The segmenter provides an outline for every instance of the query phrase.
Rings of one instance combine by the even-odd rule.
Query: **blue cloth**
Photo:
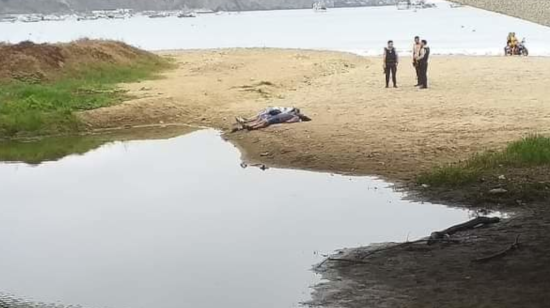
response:
[[[276,115],[275,115],[267,119],[268,124],[271,125],[276,124],[283,123],[287,122],[295,117],[295,115],[291,113],[281,113]]]
[[[278,109],[275,109],[270,107],[261,112],[259,115],[260,118],[267,120],[273,116],[277,115],[282,113],[282,111]]]

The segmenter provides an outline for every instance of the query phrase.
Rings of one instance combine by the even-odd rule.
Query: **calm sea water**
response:
[[[339,248],[367,245],[374,242],[402,241],[427,235],[431,232],[468,219],[468,212],[436,205],[408,202],[386,182],[368,177],[354,177],[293,170],[241,168],[239,151],[232,145],[222,140],[216,131],[205,130],[166,140],[133,141],[109,143],[82,155],[71,155],[59,160],[32,165],[21,163],[0,163],[0,303],[17,300],[21,303],[42,302],[103,308],[221,308],[274,308],[297,307],[301,301],[309,300],[310,288],[319,279],[309,269],[325,255]],[[78,140],[79,145],[97,145]],[[25,153],[29,154],[29,146],[25,145]]]
[[[520,38],[526,37],[532,55],[550,55],[550,28],[513,18],[472,8],[452,9],[446,1],[436,1],[438,9],[400,11],[395,7],[339,9],[332,9],[325,13],[316,13],[311,10],[247,12],[218,15],[202,15],[197,18],[178,18],[152,19],[145,17],[137,17],[127,20],[113,20],[22,23],[0,23],[0,41],[16,42],[29,39],[40,42],[51,42],[68,41],[84,37],[122,40],[149,50],[242,47],[277,47],[339,50],[371,55],[380,54],[387,40],[392,39],[396,41],[397,48],[403,51],[410,51],[413,36],[419,35],[429,40],[434,54],[448,54],[501,55],[506,42],[506,35],[514,30]]]

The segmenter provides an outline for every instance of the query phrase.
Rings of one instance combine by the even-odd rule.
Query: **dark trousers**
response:
[[[428,63],[426,62],[422,62],[418,64],[419,74],[419,83],[421,87],[423,87],[427,88],[428,86],[428,79],[427,75],[428,69]]]
[[[420,67],[419,63],[415,62],[414,65],[416,73],[417,79],[417,85],[420,85]]]
[[[396,76],[397,72],[397,65],[395,64],[386,64],[385,72],[386,80],[386,86],[389,86],[390,79],[390,75],[391,75],[393,84],[395,87],[397,84],[397,80]]]

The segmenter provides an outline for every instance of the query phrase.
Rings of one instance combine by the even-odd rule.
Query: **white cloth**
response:
[[[278,110],[282,112],[280,113],[290,113],[295,111],[297,109],[293,107],[269,107],[271,111],[272,110]]]
[[[414,43],[413,46],[412,51],[413,55],[413,59],[417,59],[420,55],[421,50],[422,48],[420,43],[418,44]]]

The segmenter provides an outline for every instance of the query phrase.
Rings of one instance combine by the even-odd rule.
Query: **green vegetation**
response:
[[[170,63],[166,60],[159,57],[150,56],[133,61],[132,64],[106,63],[83,65],[73,69],[66,69],[57,77],[52,80],[45,81],[27,80],[22,81],[13,79],[0,82],[0,138],[7,137],[52,134],[73,132],[79,130],[80,124],[74,112],[112,105],[128,98],[126,94],[117,88],[117,84],[127,82],[133,82],[145,79],[155,78],[160,71],[169,67]]]
[[[101,137],[94,137],[70,136],[68,137],[61,137],[49,138],[31,142],[13,141],[0,142],[0,161],[17,162],[24,162],[30,164],[38,164],[47,161],[54,161],[69,155],[75,155],[83,154],[102,145],[112,140]]]
[[[465,161],[454,164],[438,167],[431,171],[421,174],[418,178],[419,184],[427,184],[433,186],[448,186],[455,187],[470,184],[481,179],[484,175],[493,174],[500,172],[504,169],[517,168],[527,168],[550,165],[550,138],[534,135],[509,144],[504,150],[495,152],[488,152],[475,155]]]

